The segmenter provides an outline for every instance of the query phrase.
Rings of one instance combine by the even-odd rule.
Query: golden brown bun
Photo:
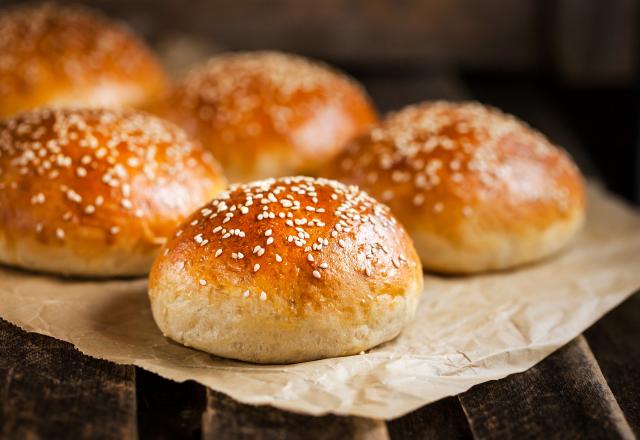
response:
[[[583,223],[585,208],[585,197],[582,179],[578,169],[567,154],[550,143],[544,136],[513,117],[476,103],[433,102],[411,106],[391,115],[376,127],[353,142],[324,174],[348,183],[357,184],[388,205],[411,234],[425,268],[443,272],[464,273],[507,268],[540,259],[562,248],[575,234]]]
[[[160,98],[165,93],[168,83],[160,66],[146,46],[124,26],[113,22],[100,14],[83,8],[49,4],[21,7],[0,12],[0,118],[40,106],[138,106]]]
[[[156,110],[162,116],[179,124],[212,151],[223,167],[228,178],[232,181],[242,182],[257,179],[301,173],[312,173],[321,165],[337,154],[348,140],[370,126],[377,118],[364,90],[352,80],[325,65],[312,62],[301,57],[274,52],[249,52],[218,56],[202,66],[191,71],[176,88],[171,97]]]
[[[149,115],[135,111],[51,109],[45,108],[28,113],[23,113],[0,122],[0,262],[25,268],[65,274],[92,276],[137,275],[147,273],[158,250],[179,223],[196,208],[219,192],[225,185],[218,166],[208,152],[190,142],[183,131],[174,125]]]
[[[165,335],[179,342],[220,356],[261,363],[289,363],[358,353],[395,337],[414,314],[422,288],[423,279],[419,260],[408,234],[389,213],[389,209],[353,186],[349,187],[334,181],[304,177],[286,177],[233,186],[186,220],[155,263],[150,276],[149,291],[154,319]]]

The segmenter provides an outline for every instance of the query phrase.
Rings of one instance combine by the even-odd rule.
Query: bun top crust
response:
[[[155,292],[154,285],[162,280],[166,283],[168,273],[175,273],[169,279],[190,280],[193,287],[207,286],[207,291],[215,291],[222,298],[247,298],[251,296],[267,301],[284,313],[299,314],[311,309],[362,307],[384,294],[388,298],[405,294],[410,286],[421,284],[422,277],[421,266],[410,239],[405,231],[390,214],[388,208],[353,186],[348,187],[335,181],[305,177],[285,177],[232,186],[185,221],[156,262],[150,276],[150,292]],[[182,282],[180,288],[189,291],[190,287]]]
[[[217,193],[224,185],[218,166],[209,153],[190,141],[182,130],[172,124],[141,112],[98,109],[41,109],[0,121],[0,232],[20,239],[30,236],[41,242],[64,246],[95,246],[97,240],[108,246],[120,240],[161,245],[180,222],[197,206]]]
[[[293,173],[316,168],[318,164],[332,157],[343,147],[345,142],[371,125],[377,118],[365,91],[353,80],[326,65],[310,61],[302,57],[274,52],[248,52],[222,55],[191,71],[175,89],[172,96],[160,111],[162,115],[184,127],[215,154],[232,180],[249,180]]]
[[[585,197],[582,179],[578,169],[566,153],[553,145],[541,134],[515,118],[492,108],[476,103],[433,102],[411,106],[390,115],[380,124],[351,143],[336,160],[334,169],[328,169],[326,174],[346,182],[359,185],[390,206],[409,229],[436,229],[453,239],[458,224],[475,215],[484,216],[484,228],[498,227],[506,230],[545,226],[563,218],[571,218],[584,210]]]
[[[166,91],[168,82],[158,62],[144,44],[126,27],[88,9],[47,3],[39,6],[18,7],[4,11],[0,16],[0,116],[5,116],[43,105],[82,105],[113,106],[138,105],[157,98]]]

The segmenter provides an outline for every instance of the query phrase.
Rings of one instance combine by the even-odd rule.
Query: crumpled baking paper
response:
[[[360,355],[288,365],[263,366],[222,359],[174,343],[164,338],[153,322],[146,294],[146,280],[123,280],[102,282],[64,279],[0,268],[0,316],[24,329],[68,341],[88,355],[124,364],[132,364],[177,381],[194,380],[246,403],[271,405],[288,410],[315,415],[330,413],[385,419],[395,418],[441,398],[460,393],[477,384],[526,370],[575,337],[640,287],[640,214],[598,188],[589,189],[589,212],[585,229],[570,249],[547,261],[508,272],[466,277],[425,276],[425,291],[416,318],[397,339]]]

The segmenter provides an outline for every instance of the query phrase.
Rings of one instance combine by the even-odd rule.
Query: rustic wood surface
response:
[[[320,440],[329,439],[384,440],[388,438],[385,422],[354,417],[342,417],[330,415],[319,417],[311,417],[284,411],[266,406],[253,406],[241,404],[223,394],[207,389],[207,408],[203,415],[203,439],[209,440],[225,438],[236,439],[258,439],[262,440],[273,439],[306,439],[310,436]]]
[[[0,319],[0,439],[74,438],[99,439],[132,439],[137,437],[135,367],[118,365],[84,356],[70,344],[48,337],[25,332]]]
[[[431,439],[429,440],[468,439],[473,437],[466,417],[459,402],[457,397],[449,397],[423,407],[407,415],[391,421],[387,422],[388,429],[391,439],[395,440],[406,439]]]
[[[41,438],[168,439],[172,438],[241,439],[351,438],[355,439],[522,438],[636,438],[640,413],[637,399],[640,380],[637,370],[640,349],[637,344],[640,312],[640,291],[585,334],[597,348],[597,361],[585,339],[581,336],[526,372],[476,386],[459,396],[444,399],[387,423],[359,418],[334,416],[310,417],[265,406],[257,407],[238,403],[228,397],[192,382],[174,383],[142,370],[90,358],[81,354],[69,344],[48,337],[25,332],[10,324],[0,320],[0,432],[3,439]]]
[[[584,338],[580,336],[570,343],[524,373],[512,375],[500,381],[477,385],[459,397],[475,438],[481,439],[492,438],[621,438],[630,439],[635,437]]]
[[[293,0],[246,0],[239,2],[216,0],[191,2],[187,8],[180,0],[59,0],[71,3],[84,3],[100,9],[131,24],[155,43],[186,34],[192,35],[212,46],[228,50],[275,48],[321,57],[332,61],[364,64],[414,66],[427,62],[478,68],[514,70],[550,68],[570,81],[591,84],[633,81],[638,71],[638,55],[637,44],[639,3],[635,0],[567,0],[545,1],[528,0],[456,1],[392,0],[325,0],[321,2]],[[22,4],[28,0],[3,0],[0,4]]]
[[[179,383],[167,380],[153,373],[140,369],[136,369],[136,384],[139,437],[143,439],[201,439],[202,427],[202,415],[206,405],[206,388],[192,381]]]
[[[585,336],[604,375],[619,404],[635,434],[640,436],[640,291],[626,301],[624,305],[615,309],[587,331]]]

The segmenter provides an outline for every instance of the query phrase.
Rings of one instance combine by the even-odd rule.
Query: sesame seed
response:
[[[308,254],[307,259],[309,262],[313,262],[314,260],[314,258],[312,254]]]
[[[56,231],[56,237],[61,240],[64,239],[65,235],[65,231],[60,228],[57,228]]]
[[[203,279],[200,279],[199,282],[200,285],[203,286],[207,285],[207,281]]]
[[[283,261],[282,257],[278,254],[277,255],[276,253],[275,258],[277,262],[281,262]]]
[[[260,264],[256,263],[253,268],[253,271],[256,272],[260,269]]]
[[[222,249],[217,249],[214,255],[215,257],[219,257],[222,253],[223,252]]]
[[[320,279],[321,277],[321,275],[319,271],[318,270],[314,270],[312,273],[312,274],[316,279]]]
[[[249,290],[245,290],[243,293],[243,298],[248,298],[250,294],[250,291]]]
[[[260,299],[261,301],[265,301],[267,299],[267,295],[266,292],[262,291],[260,294]]]

